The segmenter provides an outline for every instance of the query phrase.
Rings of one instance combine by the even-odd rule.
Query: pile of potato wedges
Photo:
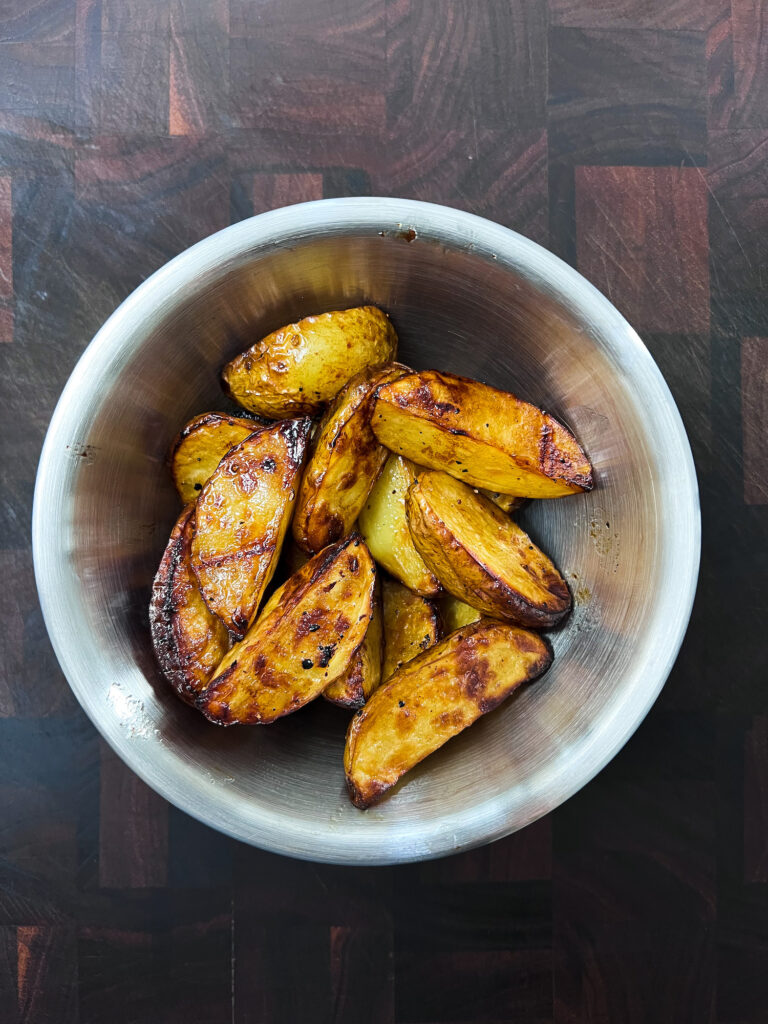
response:
[[[151,635],[160,668],[177,695],[216,724],[268,724],[319,697],[354,712],[347,733],[343,765],[351,801],[362,810],[379,800],[409,769],[552,664],[551,647],[536,630],[552,628],[571,611],[571,594],[557,568],[510,516],[527,499],[557,498],[593,488],[590,460],[566,427],[536,407],[489,385],[434,370],[415,371],[397,362],[397,335],[385,312],[370,306],[314,315],[272,333],[223,367],[223,388],[242,413],[206,412],[182,428],[169,453],[172,476],[184,507],[172,531],[155,578],[150,607]]]

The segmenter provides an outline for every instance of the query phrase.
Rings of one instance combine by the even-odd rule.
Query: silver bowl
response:
[[[310,203],[266,213],[212,235],[167,264],[133,293],[99,331],[74,370],[53,416],[41,458],[35,494],[33,536],[36,577],[45,619],[58,659],[79,702],[114,750],[148,784],[181,809],[233,837],[291,856],[347,864],[393,863],[440,856],[498,839],[552,810],[590,780],[616,753],[641,722],[668,676],[689,620],[701,551],[698,491],[689,444],[671,394],[645,346],[613,306],[581,276],[543,248],[494,223],[446,207],[387,198],[354,198]],[[556,660],[549,673],[424,762],[379,806],[360,813],[347,800],[341,768],[346,713],[321,701],[268,728],[215,728],[172,696],[153,661],[147,618],[150,583],[179,505],[164,462],[170,440],[192,414],[223,406],[218,374],[223,362],[281,324],[315,312],[377,303],[390,313],[401,337],[400,360],[419,368],[434,367],[478,378],[540,404],[571,427],[594,462],[597,485],[593,493],[531,504],[523,519],[569,580],[576,606],[565,627],[551,635]]]

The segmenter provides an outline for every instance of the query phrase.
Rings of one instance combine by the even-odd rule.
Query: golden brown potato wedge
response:
[[[551,664],[552,656],[548,645],[539,635],[505,624],[485,619],[457,631],[404,666],[379,688],[363,708],[355,714],[348,729],[344,759],[347,785],[353,805],[363,809],[378,801],[407,771],[484,714],[494,709],[520,685],[541,675]]]
[[[244,408],[272,419],[316,413],[360,370],[392,361],[396,355],[397,335],[386,314],[376,307],[366,306],[311,316],[272,333],[227,364],[223,371],[224,389]]]
[[[440,633],[437,609],[433,602],[413,592],[394,579],[384,577],[382,581],[384,650],[382,676],[384,681],[403,665],[436,643]]]
[[[571,433],[551,416],[505,392],[468,379],[432,371],[410,374],[378,389],[372,422],[375,434],[385,446],[422,466],[447,472],[469,484],[510,495],[534,498],[552,498],[593,488],[591,464]]]
[[[440,598],[440,609],[443,627],[446,633],[450,633],[464,626],[469,625],[481,619],[481,612],[450,594],[446,593]]]
[[[185,508],[174,527],[154,581],[150,609],[151,635],[156,656],[162,670],[175,692],[187,703],[194,704],[196,697],[205,687],[230,645],[229,635],[223,623],[209,611],[203,599],[189,561],[194,525],[194,504],[189,504]]]
[[[370,420],[375,392],[380,385],[409,372],[407,367],[394,363],[379,369],[366,368],[349,381],[328,409],[321,423],[314,447],[303,475],[292,525],[293,535],[298,544],[307,551],[314,552],[350,533],[387,457],[387,450],[380,444],[370,428]]]
[[[493,491],[481,489],[481,493],[491,500],[504,512],[511,514],[519,510],[526,502],[525,498],[518,497],[501,493],[497,491]]]
[[[425,470],[409,490],[406,503],[409,526],[414,543],[427,564],[450,593],[488,615],[535,628],[554,626],[571,608],[571,595],[566,583],[551,561],[516,523],[485,497],[445,473]]]
[[[266,724],[294,711],[315,698],[346,670],[352,656],[364,639],[372,614],[376,569],[369,552],[359,535],[355,534],[317,554],[280,589],[279,597],[223,659],[206,690],[199,696],[197,705],[209,719],[220,724]]]
[[[362,644],[353,655],[345,672],[325,689],[323,693],[324,698],[332,703],[345,708],[356,709],[361,707],[380,684],[382,676],[382,616],[380,587],[377,582],[374,592],[372,616]]]
[[[271,580],[289,522],[306,447],[310,421],[305,419],[283,421],[261,429],[231,450],[222,460],[203,488],[197,500],[195,533],[191,548],[191,563],[207,605],[234,634],[242,636],[255,615],[266,587]]]
[[[261,419],[234,416],[218,412],[209,412],[196,417],[185,426],[175,440],[170,453],[171,472],[178,492],[184,504],[194,501],[226,453],[265,424]]]
[[[413,544],[405,513],[405,497],[408,489],[415,479],[414,469],[411,463],[396,455],[390,455],[381,472],[359,516],[359,528],[375,559],[394,576],[411,590],[428,597],[436,596],[441,590],[439,582],[429,570]]]

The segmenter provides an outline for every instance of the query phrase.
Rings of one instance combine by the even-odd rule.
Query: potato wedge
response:
[[[196,500],[202,488],[229,450],[265,424],[263,420],[229,415],[218,412],[209,412],[196,417],[187,424],[177,436],[171,448],[170,461],[172,476],[180,497],[185,504]]]
[[[351,531],[388,455],[371,430],[370,420],[376,388],[410,371],[407,367],[394,363],[379,369],[366,368],[349,381],[330,406],[322,420],[313,451],[303,475],[292,525],[294,539],[305,550],[314,552],[341,538]]]
[[[152,640],[156,656],[163,673],[178,696],[187,703],[194,704],[197,695],[204,689],[213,673],[230,646],[229,635],[223,623],[208,610],[190,566],[190,549],[194,528],[194,504],[188,504],[176,522],[154,581],[150,606],[150,623]]]
[[[366,701],[380,684],[382,676],[382,622],[381,589],[378,584],[374,591],[372,616],[362,644],[354,654],[345,672],[324,690],[323,697],[330,702],[345,708],[356,709],[362,707]]]
[[[384,578],[382,582],[384,650],[382,673],[382,680],[386,681],[397,669],[436,643],[440,633],[437,609],[433,602],[413,592],[394,579]]]
[[[410,589],[427,597],[437,596],[441,590],[439,582],[429,570],[413,544],[405,513],[405,497],[408,489],[415,479],[414,469],[411,463],[397,455],[390,455],[385,464],[359,516],[359,528],[375,559],[394,576]]]
[[[450,594],[446,592],[440,599],[440,609],[444,631],[450,633],[464,626],[469,625],[481,619],[481,612]]]
[[[551,665],[552,657],[548,644],[539,635],[505,624],[486,619],[457,631],[404,666],[377,690],[365,706],[353,718],[348,729],[344,758],[346,780],[352,803],[363,810],[376,802],[411,768],[486,713],[494,709],[520,685],[541,675]]]
[[[422,466],[446,472],[474,486],[520,497],[553,498],[593,488],[591,464],[571,433],[551,416],[508,393],[468,379],[432,371],[410,374],[378,389],[372,422],[375,434],[385,446]]]
[[[348,667],[351,658],[364,639],[372,615],[376,569],[369,552],[359,535],[355,534],[317,554],[281,588],[279,597],[223,659],[206,690],[199,696],[197,705],[210,720],[222,724],[266,724],[294,711],[315,698]]]
[[[191,548],[191,564],[208,607],[237,635],[242,636],[255,616],[265,589],[272,577],[291,515],[305,452],[310,423],[309,419],[285,420],[259,430],[231,450],[220,463],[201,491],[196,504],[196,526]]]
[[[232,398],[246,409],[272,419],[317,413],[325,403],[334,397],[349,379],[366,367],[382,365],[393,360],[396,354],[397,338],[394,328],[385,313],[372,305],[319,314],[285,326],[264,338],[225,366],[223,372],[223,388]]]
[[[533,628],[544,628],[555,625],[571,608],[571,595],[566,583],[549,558],[537,548],[522,529],[483,495],[445,473],[425,470],[409,490],[406,503],[409,527],[416,548],[448,592],[488,615]]]
[[[526,502],[525,498],[518,497],[501,493],[497,491],[493,491],[481,489],[481,492],[503,511],[509,514],[519,510]]]

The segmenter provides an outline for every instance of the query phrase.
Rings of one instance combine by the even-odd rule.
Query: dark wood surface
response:
[[[768,1020],[768,352],[768,6],[759,0],[412,0],[2,0],[0,11],[0,407],[2,445],[0,757],[0,1017],[3,1024],[246,1024],[516,1022],[571,1024],[751,1024]],[[29,521],[37,458],[50,413],[77,358],[99,325],[139,282],[181,249],[234,220],[297,200],[357,194],[391,194],[452,204],[514,227],[562,255],[604,291],[640,330],[675,394],[691,437],[701,484],[705,545],[698,596],[687,641],[661,698],[626,749],[589,785],[550,817],[491,847],[442,861],[393,869],[350,870],[295,862],[230,842],[166,805],[105,749],[68,690],[45,635],[31,571]]]

